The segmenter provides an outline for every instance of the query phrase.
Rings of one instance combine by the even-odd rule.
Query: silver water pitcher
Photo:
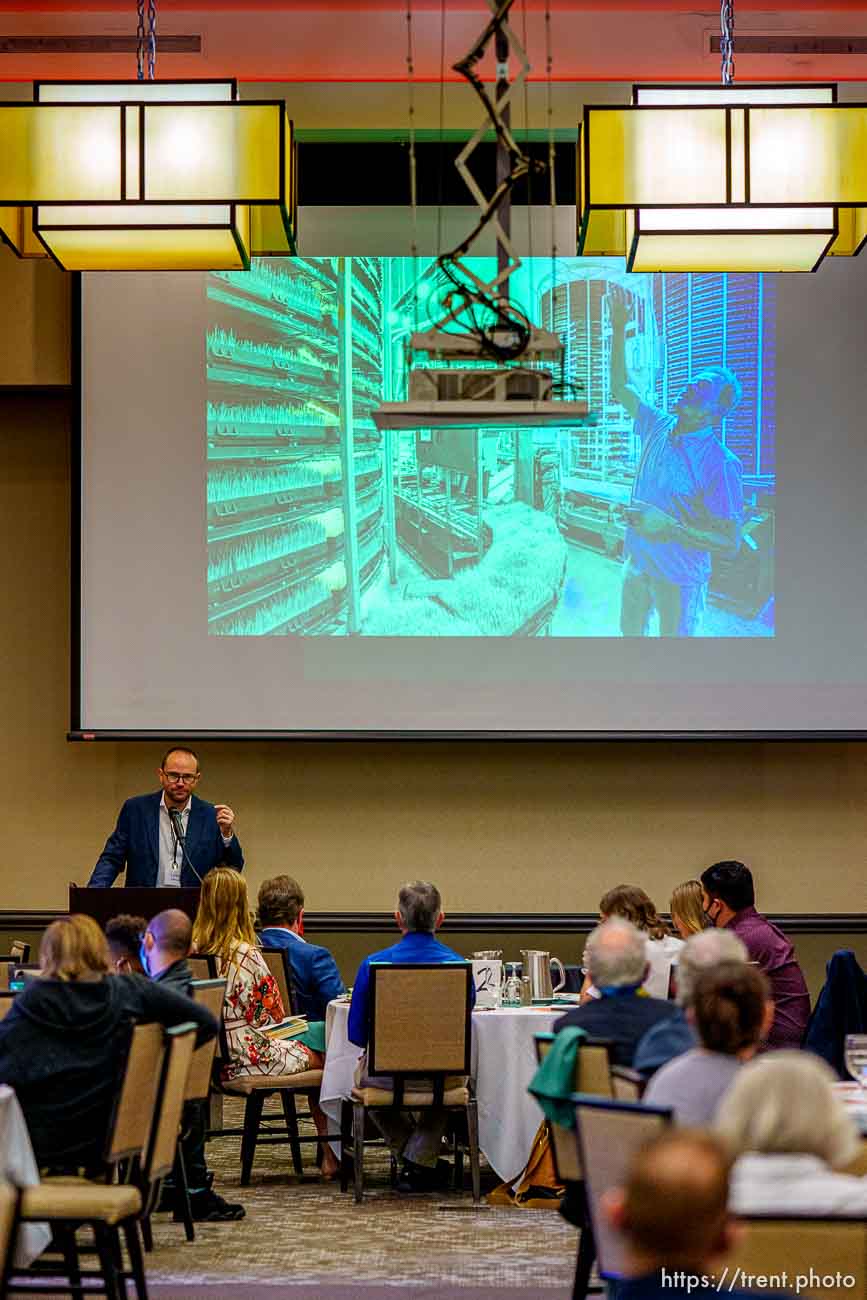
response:
[[[543,1000],[551,998],[558,991],[564,988],[566,981],[565,970],[560,959],[543,950],[521,950],[523,965],[522,972],[525,977],[529,976],[532,1000]],[[560,979],[556,985],[552,985],[551,972],[552,964],[559,968]]]

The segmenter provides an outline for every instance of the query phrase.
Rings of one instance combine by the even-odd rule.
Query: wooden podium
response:
[[[71,882],[69,886],[69,912],[88,915],[95,919],[103,929],[109,920],[122,913],[143,917],[148,920],[161,911],[171,908],[182,910],[194,921],[197,912],[200,888],[144,888],[140,887],[96,888],[81,887]]]

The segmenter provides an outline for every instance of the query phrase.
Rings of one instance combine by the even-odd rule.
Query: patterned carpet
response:
[[[230,1295],[240,1300],[276,1300],[280,1295],[299,1296],[299,1287],[326,1300],[370,1300],[379,1295],[429,1300],[455,1295],[467,1300],[515,1296],[517,1300],[541,1293],[553,1300],[570,1297],[577,1235],[555,1212],[473,1207],[470,1192],[403,1195],[390,1189],[386,1153],[377,1147],[365,1148],[365,1202],[356,1206],[351,1191],[342,1196],[337,1183],[321,1183],[314,1162],[314,1145],[304,1145],[305,1174],[300,1181],[293,1175],[288,1145],[259,1147],[250,1188],[239,1187],[239,1139],[227,1138],[208,1143],[208,1161],[215,1173],[215,1189],[230,1200],[242,1201],[248,1216],[238,1223],[197,1225],[195,1243],[185,1243],[182,1227],[163,1214],[154,1217],[155,1250],[146,1263],[153,1300],[211,1300]],[[224,1124],[235,1127],[241,1123],[240,1106],[227,1103]],[[494,1181],[488,1170],[487,1186]]]

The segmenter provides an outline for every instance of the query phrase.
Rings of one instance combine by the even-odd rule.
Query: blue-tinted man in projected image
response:
[[[718,438],[716,428],[741,400],[742,388],[737,376],[726,366],[707,366],[691,376],[672,404],[670,414],[648,404],[629,380],[625,352],[625,333],[633,309],[630,295],[620,285],[612,284],[608,293],[611,333],[610,377],[611,395],[631,416],[642,447],[627,514],[621,606],[621,631],[624,636],[648,635],[652,612],[656,611],[660,636],[700,636],[714,554],[733,559],[740,547],[744,504],[741,461]]]

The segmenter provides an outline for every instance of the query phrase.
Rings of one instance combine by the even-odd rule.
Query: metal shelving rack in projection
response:
[[[292,633],[357,631],[360,594],[378,575],[384,555],[382,454],[379,436],[369,414],[382,396],[382,290],[380,265],[376,259],[296,259],[255,260],[250,271],[213,273],[207,281],[208,475],[208,631],[220,635],[275,635]]]

